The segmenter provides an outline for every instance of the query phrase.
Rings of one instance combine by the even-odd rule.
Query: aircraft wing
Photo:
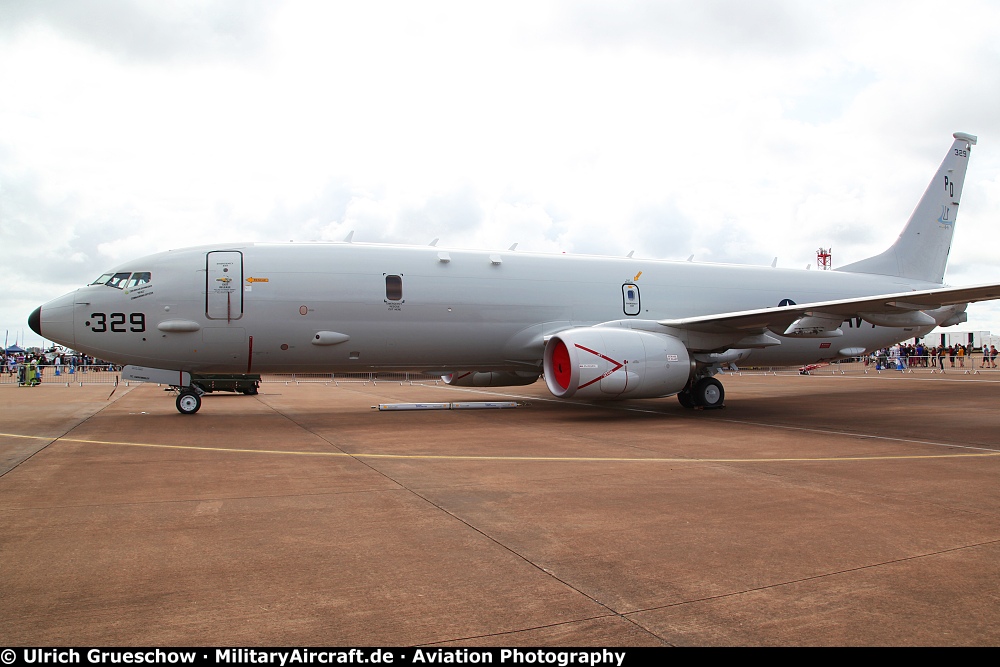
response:
[[[1000,298],[1000,283],[966,287],[947,287],[809,303],[657,321],[660,325],[694,332],[723,334],[760,332],[768,329],[776,331],[783,330],[801,318],[812,317],[829,319],[833,317],[848,318],[876,314],[886,317],[901,316],[957,304],[963,304]]]

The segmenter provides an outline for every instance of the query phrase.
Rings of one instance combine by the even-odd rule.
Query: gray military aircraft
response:
[[[684,407],[723,407],[724,386],[714,377],[723,365],[736,362],[769,365],[804,364],[855,356],[964,321],[969,302],[1000,298],[1000,284],[945,288],[943,280],[974,135],[956,133],[950,149],[897,240],[885,252],[829,272],[623,258],[484,251],[351,243],[215,245],[161,253],[125,263],[87,285],[38,307],[28,318],[31,330],[62,345],[124,365],[124,378],[165,383],[178,388],[177,410],[190,415],[200,408],[205,375],[233,380],[259,373],[404,371],[440,377],[459,386],[509,386],[531,384],[542,375],[551,393],[559,398],[620,399],[677,396]]]

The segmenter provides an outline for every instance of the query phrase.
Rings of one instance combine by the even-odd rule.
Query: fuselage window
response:
[[[392,301],[398,301],[402,299],[402,277],[398,275],[386,275],[386,299]]]
[[[627,283],[622,286],[623,308],[625,314],[631,316],[637,315],[641,313],[639,290],[637,285]]]
[[[132,274],[131,279],[127,283],[126,288],[130,289],[149,283],[151,278],[150,272],[136,272]]]

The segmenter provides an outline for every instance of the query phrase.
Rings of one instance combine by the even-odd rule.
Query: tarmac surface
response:
[[[0,636],[4,645],[439,646],[1000,645],[1000,435],[996,424],[1000,375],[887,375],[725,376],[726,410],[684,411],[674,398],[594,405],[553,400],[543,385],[478,390],[402,384],[264,384],[258,397],[212,393],[193,417],[177,414],[172,396],[156,386],[86,386],[0,387]],[[516,409],[389,412],[372,410],[377,403],[497,400],[513,396],[529,404]]]

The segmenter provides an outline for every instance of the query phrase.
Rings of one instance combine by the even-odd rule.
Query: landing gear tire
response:
[[[692,391],[695,404],[705,409],[715,409],[724,407],[724,401],[725,393],[722,384],[717,380],[713,378],[703,378],[696,383]]]
[[[178,411],[182,414],[194,414],[201,408],[201,398],[195,391],[186,390],[180,392],[176,400],[176,406]]]
[[[685,389],[677,394],[677,398],[679,402],[684,408],[688,409],[692,409],[696,407],[695,400],[692,394],[689,390]]]

